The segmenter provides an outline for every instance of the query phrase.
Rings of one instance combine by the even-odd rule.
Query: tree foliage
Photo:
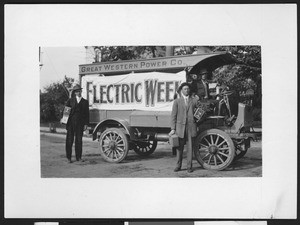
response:
[[[164,57],[165,55],[165,46],[93,46],[95,53],[95,62],[100,62],[113,61],[124,60],[145,59],[153,58],[158,57]]]
[[[40,92],[40,118],[41,122],[56,122],[60,120],[65,103],[67,100],[69,96],[68,90],[66,89],[71,88],[71,87],[75,79],[65,76],[63,81],[61,82],[62,81],[55,82],[45,87],[43,92]]]
[[[261,81],[262,76],[261,71],[261,46],[211,46],[212,51],[226,51],[230,53],[237,59],[238,63],[231,65],[227,65],[220,68],[214,71],[214,81],[227,85],[230,89],[235,91],[234,95],[231,97],[233,101],[233,109],[237,114],[237,102],[241,101],[242,96],[248,89],[252,89],[254,92],[253,107],[257,109],[258,115],[253,115],[257,118],[254,119],[261,119],[262,90]]]

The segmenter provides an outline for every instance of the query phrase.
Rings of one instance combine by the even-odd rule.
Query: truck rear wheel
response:
[[[135,143],[135,145],[133,149],[138,155],[143,156],[148,156],[152,154],[155,150],[157,146],[157,141],[153,140],[155,141],[139,141]]]
[[[235,143],[235,148],[236,152],[235,153],[235,157],[234,159],[235,161],[240,159],[246,154],[248,149],[250,146],[250,139],[237,140],[233,139],[234,145]]]
[[[218,129],[209,129],[199,134],[196,141],[195,151],[194,153],[197,160],[202,167],[206,169],[213,170],[223,170],[229,166],[233,160],[235,156],[235,147],[233,142],[229,135],[223,131]]]
[[[108,162],[115,163],[121,162],[127,155],[128,154],[129,146],[128,140],[126,135],[121,129],[115,128],[110,128],[106,130],[100,135],[99,142],[99,147],[100,153],[104,160]]]
[[[245,150],[243,151],[237,148],[235,154],[235,158],[234,159],[235,161],[241,159],[247,152],[247,150]]]

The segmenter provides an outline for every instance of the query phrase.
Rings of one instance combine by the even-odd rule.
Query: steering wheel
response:
[[[234,91],[224,91],[220,93],[216,96],[222,96],[227,95],[228,96],[234,93]]]

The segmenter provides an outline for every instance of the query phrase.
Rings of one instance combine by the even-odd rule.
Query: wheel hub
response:
[[[149,146],[149,143],[145,142],[141,142],[138,144],[140,148],[145,148]]]
[[[116,150],[117,145],[115,141],[110,141],[108,145],[111,150]]]
[[[210,148],[208,149],[210,154],[214,154],[215,155],[218,151],[218,147],[216,145],[212,145],[208,147]]]

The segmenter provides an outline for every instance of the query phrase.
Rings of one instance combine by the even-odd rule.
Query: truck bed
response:
[[[133,127],[148,127],[165,128],[169,128],[170,126],[171,111],[134,111],[130,114],[129,121],[130,125]]]
[[[131,127],[148,127],[165,128],[169,128],[170,126],[170,122],[171,112],[169,111],[150,111],[128,110],[107,110],[91,109],[90,112],[90,123],[93,124],[97,124],[102,121],[106,119],[113,118],[123,119],[128,121]]]

